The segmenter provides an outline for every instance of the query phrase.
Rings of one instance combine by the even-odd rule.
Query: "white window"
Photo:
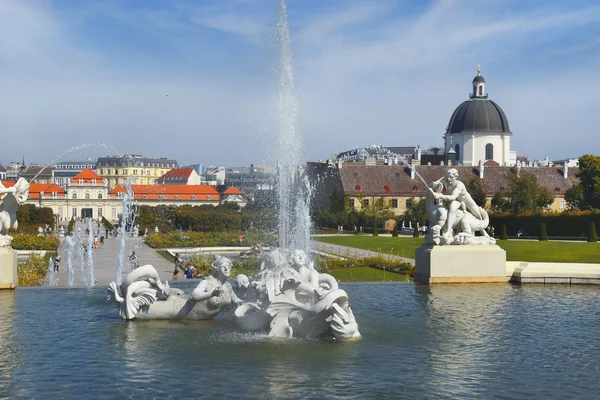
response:
[[[102,208],[98,208],[97,218],[98,216],[98,218],[102,218],[103,214],[102,213],[103,209]]]
[[[77,193],[73,193],[72,195],[72,199],[77,199]]]
[[[175,199],[179,200],[179,195],[177,195],[176,194]]]
[[[194,195],[193,194],[191,198],[193,199],[191,200],[196,200],[196,196]]]
[[[85,193],[85,199],[90,199],[90,193]]]
[[[560,200],[559,205],[559,209],[563,210],[565,207],[565,200]]]
[[[143,195],[142,197],[143,199],[147,199],[147,195]]]
[[[58,207],[58,214],[60,219],[64,218],[63,217],[64,212],[63,211],[63,207]]]
[[[209,194],[207,197],[208,200],[211,200],[211,196]]]
[[[103,197],[102,193],[98,193],[98,199],[102,199]]]
[[[74,207],[72,209],[72,217],[77,217],[77,209],[78,208]]]
[[[116,218],[117,214],[117,210],[114,206],[112,209],[111,207],[111,216],[113,219]]]

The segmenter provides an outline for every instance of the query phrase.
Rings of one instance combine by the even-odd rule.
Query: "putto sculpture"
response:
[[[468,192],[464,183],[457,179],[459,175],[457,169],[451,168],[444,177],[432,183],[426,195],[426,209],[430,225],[430,229],[426,239],[427,244],[437,245],[454,244],[495,244],[495,239],[489,236],[485,229],[489,224],[489,217],[484,208],[478,206]],[[482,236],[476,236],[476,232],[480,232]],[[445,187],[446,194],[441,193]]]
[[[213,318],[227,306],[231,304],[236,305],[235,316],[238,327],[250,331],[269,331],[269,336],[280,338],[303,337],[314,337],[329,334],[336,339],[351,339],[360,337],[357,323],[349,305],[347,293],[338,287],[337,282],[331,275],[318,273],[308,260],[304,251],[275,249],[264,253],[260,272],[256,278],[237,275],[235,292],[228,280],[231,272],[232,263],[227,257],[217,256],[212,264],[212,273],[197,286],[190,295],[161,282],[155,269],[150,264],[140,267],[131,272],[120,286],[111,281],[108,290],[108,299],[117,303],[122,319],[185,319],[200,320]]]
[[[0,247],[10,246],[12,239],[13,238],[6,233],[10,229],[17,229],[18,225],[17,216],[17,209],[28,199],[29,193],[29,182],[23,178],[19,178],[14,186],[6,188],[0,181],[0,195],[4,195],[2,202],[0,205]]]

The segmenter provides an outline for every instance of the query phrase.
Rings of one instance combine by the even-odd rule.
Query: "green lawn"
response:
[[[323,242],[351,247],[390,254],[411,258],[415,258],[415,250],[425,243],[423,238],[402,237],[360,236],[327,236],[313,238],[316,240]]]
[[[563,242],[553,241],[543,242],[526,240],[497,241],[499,246],[507,251],[507,261],[554,262],[600,263],[600,243],[574,242]],[[423,239],[415,238],[397,237],[349,236],[333,236],[329,237],[319,237],[314,239],[324,242],[380,252],[414,258],[416,248],[423,244]]]
[[[405,281],[412,279],[408,276],[395,273],[385,272],[378,269],[367,267],[353,267],[351,268],[336,269],[329,272],[330,275],[342,282],[372,282]]]

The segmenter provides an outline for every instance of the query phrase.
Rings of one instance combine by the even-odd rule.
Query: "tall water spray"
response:
[[[280,0],[277,12],[277,42],[280,53],[278,91],[278,131],[277,146],[276,183],[278,199],[278,234],[280,247],[302,249],[310,255],[310,230],[309,203],[310,187],[307,180],[300,180],[300,170],[302,146],[297,130],[298,110],[294,84],[294,73],[293,69],[291,40],[285,0]]]
[[[116,276],[116,281],[117,285],[121,284],[123,279],[123,275],[131,271],[131,267],[129,261],[129,249],[127,245],[127,230],[128,226],[132,231],[135,226],[137,215],[135,211],[135,204],[134,195],[131,184],[132,180],[131,176],[126,183],[126,193],[124,193],[122,204],[122,215],[119,228],[120,240],[118,252]]]
[[[54,270],[54,266],[53,257],[50,257],[48,261],[47,272],[48,282],[49,286],[57,286],[58,282],[58,277]]]
[[[92,286],[95,284],[94,271],[94,261],[93,257],[94,253],[94,242],[95,244],[94,235],[94,226],[92,218],[87,218],[87,241],[86,266],[86,277],[85,275],[86,286]]]
[[[67,285],[71,287],[74,285],[74,278],[75,272],[73,264],[73,258],[75,247],[74,249],[75,243],[72,236],[67,235],[64,242],[66,246],[64,258],[66,260],[67,276]]]

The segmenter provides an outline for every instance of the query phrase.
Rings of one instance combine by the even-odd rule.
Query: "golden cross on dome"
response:
[[[478,76],[480,73],[481,69],[480,68],[480,64],[478,64],[478,69],[477,70]]]

